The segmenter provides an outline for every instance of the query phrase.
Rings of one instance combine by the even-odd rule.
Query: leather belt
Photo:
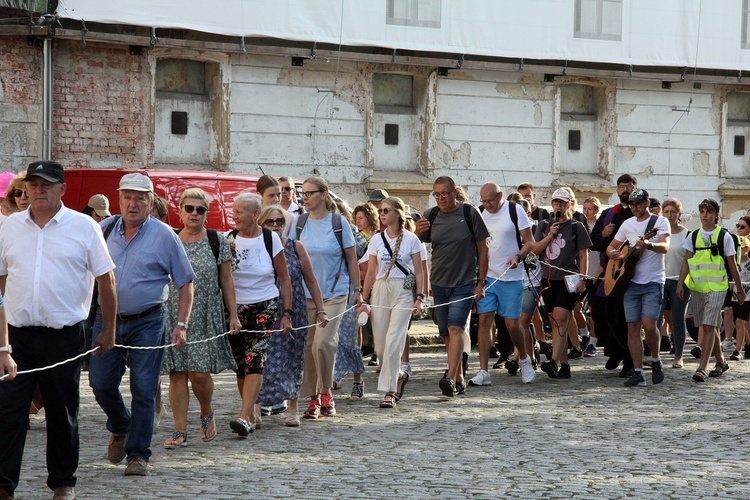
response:
[[[145,310],[140,313],[128,315],[122,314],[117,314],[117,318],[120,320],[127,321],[137,320],[147,316],[153,312],[158,310],[163,307],[163,303],[159,303]]]

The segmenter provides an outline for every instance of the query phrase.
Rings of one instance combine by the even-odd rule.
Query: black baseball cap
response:
[[[29,180],[29,178],[36,176],[55,183],[59,182],[64,183],[64,170],[61,164],[53,161],[44,160],[34,162],[29,165],[24,181]]]
[[[636,203],[649,202],[649,196],[647,191],[643,189],[636,189],[630,194],[628,199],[628,203]]]

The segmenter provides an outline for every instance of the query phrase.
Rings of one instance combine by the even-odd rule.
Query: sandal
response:
[[[698,369],[692,377],[695,382],[706,382],[708,378],[708,377],[705,371],[701,369]]]
[[[201,425],[200,430],[200,436],[203,442],[209,442],[213,440],[217,435],[217,431],[216,426],[214,420],[214,412],[212,411],[210,415],[205,416],[200,414]],[[213,434],[209,436],[209,432],[213,429]]]
[[[246,437],[255,430],[255,423],[248,423],[245,419],[237,418],[229,423],[230,427],[234,433],[236,433],[241,437]]]
[[[396,402],[395,398],[394,393],[390,392],[387,392],[380,404],[380,408],[387,408],[391,409],[395,407]]]
[[[299,427],[300,425],[300,419],[299,415],[295,414],[290,414],[284,421],[284,425],[288,427]]]
[[[174,449],[180,447],[184,447],[188,445],[187,438],[187,433],[180,431],[174,431],[170,437],[164,443],[164,449]]]
[[[729,366],[726,362],[722,363],[717,362],[715,365],[714,369],[709,372],[709,377],[717,377],[721,376],[724,372],[728,371],[729,367]]]

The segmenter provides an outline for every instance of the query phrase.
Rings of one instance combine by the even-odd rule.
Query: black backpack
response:
[[[739,264],[741,257],[741,250],[738,238],[735,234],[728,232],[725,228],[721,227],[720,228],[716,246],[712,244],[706,247],[698,248],[696,246],[698,234],[702,229],[697,229],[691,232],[690,236],[695,254],[696,250],[709,250],[715,255],[721,256],[724,262],[725,270],[730,280],[732,279],[727,261],[727,257],[724,252],[724,248],[723,243],[725,234],[729,234],[732,239],[735,249],[735,259],[737,264]]]

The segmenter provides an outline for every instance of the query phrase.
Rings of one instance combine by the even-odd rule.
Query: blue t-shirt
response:
[[[332,216],[342,217],[342,240],[344,248],[354,247],[355,243],[351,228],[347,221],[339,214],[331,213],[321,220],[315,220],[309,217],[306,222],[300,235],[300,240],[309,254],[313,270],[318,282],[324,300],[335,296],[348,295],[350,283],[347,263],[333,229]],[[307,299],[312,298],[305,284],[305,292]]]

